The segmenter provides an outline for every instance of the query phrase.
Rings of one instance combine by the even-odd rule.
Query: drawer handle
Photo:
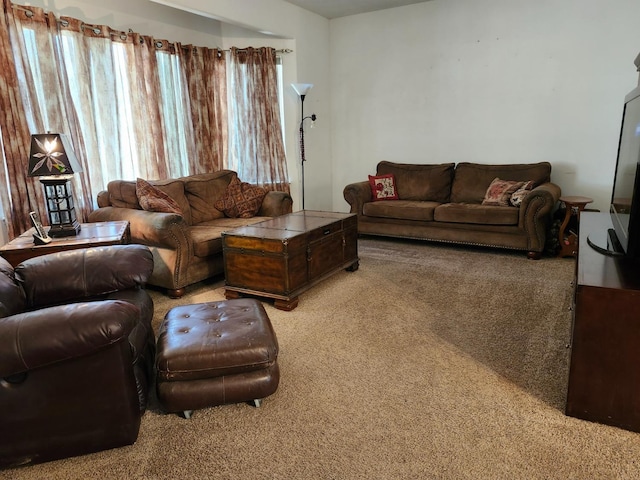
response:
[[[328,228],[323,231],[323,235],[327,235],[330,234],[331,230]]]

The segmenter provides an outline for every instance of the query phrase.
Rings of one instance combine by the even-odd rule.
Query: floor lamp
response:
[[[302,210],[305,210],[305,188],[304,165],[306,160],[305,156],[304,139],[304,120],[310,118],[314,123],[317,117],[313,114],[307,117],[304,116],[304,102],[306,94],[313,86],[313,84],[305,84],[301,83],[299,84],[292,84],[293,88],[299,96],[301,100],[301,119],[299,127],[300,154],[301,158],[302,188]]]

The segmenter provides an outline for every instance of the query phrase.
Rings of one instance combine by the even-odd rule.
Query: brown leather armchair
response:
[[[0,433],[0,467],[34,463],[92,452],[134,443],[137,437],[151,382],[155,352],[155,339],[152,327],[153,302],[143,287],[153,269],[153,259],[149,248],[141,245],[119,245],[68,251],[32,258],[14,268],[0,257]]]

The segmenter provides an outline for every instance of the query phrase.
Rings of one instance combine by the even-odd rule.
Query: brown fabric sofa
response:
[[[155,355],[155,337],[152,327],[153,301],[143,287],[153,268],[153,258],[148,248],[140,245],[117,245],[66,251],[32,258],[13,268],[5,259],[0,258],[0,412],[0,468],[42,462],[132,444],[137,440],[142,415],[145,411],[152,381]]]
[[[351,213],[358,213],[358,232],[362,234],[410,238],[494,247],[527,251],[530,258],[540,258],[545,246],[546,230],[561,193],[559,186],[550,182],[551,167],[549,163],[490,165],[464,162],[426,165],[393,163],[382,160],[377,167],[377,175],[394,174],[399,199],[373,201],[370,183],[366,181],[349,184],[344,189],[344,197],[351,207]],[[523,182],[533,181],[533,187],[525,197],[519,207],[487,205],[482,204],[488,188],[495,178]]]
[[[154,257],[154,268],[147,284],[167,289],[168,296],[179,297],[183,295],[187,286],[224,272],[221,235],[224,231],[258,222],[268,218],[290,213],[292,209],[292,198],[288,193],[272,191],[267,193],[256,216],[249,218],[230,218],[214,207],[215,202],[223,196],[231,180],[238,177],[235,172],[227,170],[153,182],[150,182],[170,196],[180,207],[182,214],[155,212],[143,210],[138,200],[135,181],[116,180],[109,183],[106,191],[99,192],[97,200],[99,208],[90,213],[88,221],[92,222],[126,220],[130,223],[131,242],[149,246]]]

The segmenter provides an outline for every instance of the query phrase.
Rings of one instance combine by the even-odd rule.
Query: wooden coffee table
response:
[[[227,299],[237,298],[243,295],[253,295],[275,299],[274,306],[279,309],[290,311],[298,305],[299,295],[313,286],[342,269],[353,271],[357,270],[359,263],[357,248],[357,215],[352,214],[306,210],[285,215],[222,233],[225,275],[225,295]]]
[[[0,256],[4,257],[13,267],[25,260],[42,255],[63,251],[98,246],[130,243],[129,221],[111,221],[109,222],[87,223],[81,224],[81,230],[77,236],[53,238],[49,244],[43,245],[36,245],[33,238],[34,228],[30,229],[0,248]]]

